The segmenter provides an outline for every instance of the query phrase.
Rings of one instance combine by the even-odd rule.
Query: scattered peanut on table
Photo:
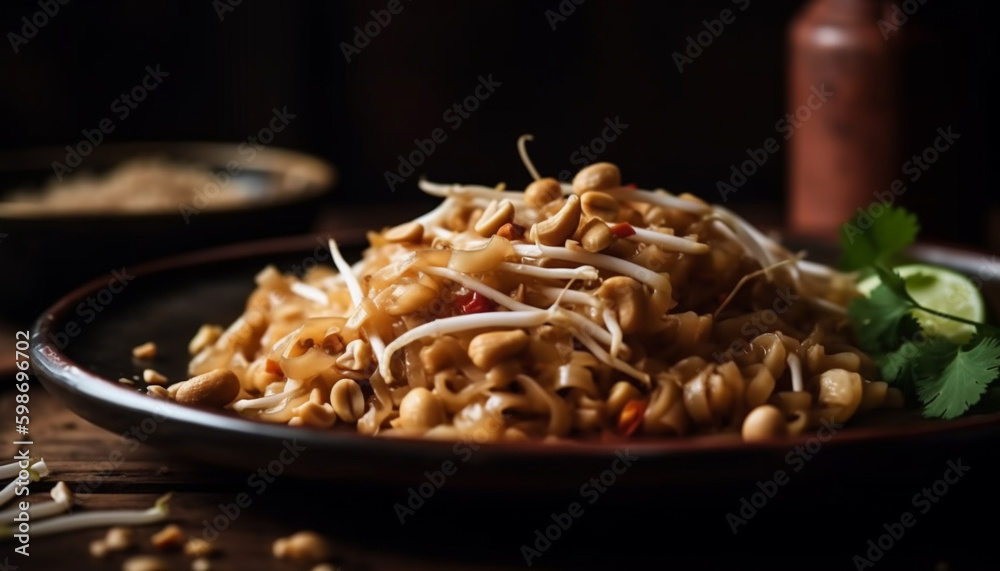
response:
[[[152,342],[147,342],[132,348],[132,354],[134,358],[144,360],[149,360],[153,359],[157,356],[158,350],[156,343]]]
[[[280,538],[274,542],[272,549],[273,555],[279,559],[285,559],[297,562],[321,562],[330,557],[330,548],[326,540],[316,533],[311,531],[305,530],[296,533],[286,538]]]
[[[165,385],[168,381],[167,377],[157,371],[153,369],[148,368],[143,371],[143,378],[146,383],[154,385]]]

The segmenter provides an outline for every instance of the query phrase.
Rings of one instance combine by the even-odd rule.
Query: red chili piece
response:
[[[617,238],[625,238],[636,234],[635,229],[628,223],[623,222],[610,227],[611,234]]]

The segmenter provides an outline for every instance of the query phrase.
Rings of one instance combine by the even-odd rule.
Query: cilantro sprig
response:
[[[920,229],[916,216],[904,209],[887,206],[880,216],[874,217],[866,212],[859,213],[856,217],[842,226],[840,234],[843,248],[841,267],[847,271],[862,270],[867,269],[876,264],[890,264],[898,255],[915,241]]]
[[[893,268],[906,248],[914,242],[920,229],[916,216],[901,208],[887,207],[882,216],[875,217],[862,213],[841,228],[842,269],[878,275],[880,283],[869,296],[855,299],[847,309],[859,347],[870,354],[878,366],[883,379],[919,400],[925,417],[951,419],[961,416],[981,402],[995,409],[1000,406],[1000,399],[984,399],[984,394],[1000,392],[1000,383],[995,382],[1000,374],[1000,329],[988,324],[976,322],[919,304],[907,290],[907,283]],[[965,343],[959,344],[924,329],[913,315],[915,310],[974,326],[976,334]]]

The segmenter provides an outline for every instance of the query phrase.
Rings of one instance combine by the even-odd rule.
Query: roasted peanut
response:
[[[338,417],[346,422],[356,422],[364,413],[365,406],[364,397],[362,390],[358,383],[352,379],[345,378],[339,380],[333,385],[330,395],[330,403]]]
[[[184,553],[189,556],[198,558],[207,557],[214,553],[214,548],[212,543],[197,537],[192,537],[184,544]]]
[[[216,325],[210,325],[206,324],[201,326],[198,331],[188,344],[188,350],[191,355],[195,355],[216,342],[225,330],[221,327]]]
[[[165,385],[169,379],[154,369],[145,369],[143,372],[143,378],[146,383],[153,385]]]
[[[550,217],[533,225],[531,231],[531,239],[550,246],[563,246],[567,238],[572,236],[577,230],[582,212],[579,198],[573,194],[567,198],[560,210]]]
[[[488,370],[500,362],[519,353],[528,345],[529,337],[523,330],[515,329],[516,330],[488,332],[480,334],[473,338],[468,347],[468,354],[473,363],[482,370]]]
[[[97,558],[104,558],[109,551],[105,542],[101,540],[95,540],[90,542],[89,547],[89,552],[92,557]]]
[[[154,397],[168,400],[172,398],[170,394],[167,389],[162,386],[158,385],[151,385],[146,388],[147,394]]]
[[[586,250],[590,252],[599,252],[607,248],[614,243],[615,239],[607,225],[601,219],[593,218],[584,225],[580,232],[581,236],[580,241],[581,246]]]
[[[627,402],[641,398],[641,392],[633,385],[626,381],[619,381],[613,385],[607,400],[607,410],[610,415],[614,416],[619,414]]]
[[[862,380],[859,374],[842,369],[832,369],[820,375],[818,402],[826,409],[823,414],[829,416],[828,420],[835,423],[844,423],[852,417],[860,405],[862,398]]]
[[[597,297],[605,301],[615,312],[624,333],[629,334],[637,332],[643,326],[647,302],[641,284],[633,278],[625,276],[615,276],[605,280],[595,293]]]
[[[426,388],[419,387],[411,390],[404,396],[399,405],[399,417],[404,427],[410,429],[428,429],[443,423],[445,418],[443,404],[439,398]]]
[[[108,551],[123,551],[128,549],[133,546],[134,538],[134,532],[130,527],[116,526],[109,529],[103,541]]]
[[[133,357],[137,359],[148,360],[155,358],[157,354],[158,346],[153,342],[147,342],[133,348],[132,353]]]
[[[779,409],[771,405],[761,405],[752,410],[745,418],[742,425],[742,436],[745,441],[765,441],[788,435],[788,427],[783,414]]]
[[[336,362],[337,366],[344,370],[359,371],[363,371],[371,364],[373,357],[371,346],[365,341],[361,339],[356,339],[347,344],[343,354],[337,357]]]
[[[515,213],[515,208],[513,204],[510,200],[505,199],[500,201],[494,201],[490,203],[474,226],[474,230],[482,236],[487,237],[491,236],[496,233],[501,227],[513,221]]]
[[[337,420],[337,416],[331,405],[326,403],[320,404],[311,400],[296,407],[293,417],[289,420],[289,426],[306,426],[318,428],[328,428],[334,425]]]
[[[165,560],[158,557],[145,555],[141,555],[130,558],[123,563],[122,571],[170,571],[170,567]]]
[[[168,550],[178,548],[183,545],[185,537],[183,532],[180,527],[175,524],[172,524],[167,526],[160,531],[152,535],[151,540],[153,547],[159,550]]]
[[[217,369],[192,378],[171,387],[174,399],[179,403],[220,408],[226,406],[238,396],[240,389],[240,382],[236,374],[227,369]]]
[[[604,162],[600,162],[588,166],[580,170],[575,176],[572,182],[572,186],[573,192],[579,195],[585,192],[595,190],[604,190],[613,189],[621,187],[621,174],[619,169],[615,164]]]
[[[639,254],[639,243],[629,240],[617,239],[601,253],[628,260]]]
[[[420,360],[423,367],[430,375],[455,365],[460,360],[465,358],[465,351],[454,337],[448,336],[444,336],[434,341],[420,350]]]
[[[525,201],[532,208],[539,209],[548,204],[558,199],[562,196],[562,187],[558,180],[551,178],[542,178],[529,184],[525,191]]]
[[[589,216],[613,223],[617,222],[618,217],[621,206],[617,199],[606,193],[598,191],[588,191],[581,194],[581,205],[583,212]]]
[[[330,557],[330,548],[326,540],[313,531],[300,531],[287,538],[280,538],[274,542],[272,549],[274,556],[279,559],[287,559],[292,561],[305,563],[322,561]]]

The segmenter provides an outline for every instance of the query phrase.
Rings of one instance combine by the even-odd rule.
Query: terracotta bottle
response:
[[[883,35],[878,23],[889,17],[885,3],[879,0],[812,0],[799,14],[789,28],[789,100],[784,131],[789,151],[789,226],[793,233],[824,238],[835,238],[841,225],[857,213],[857,208],[866,208],[877,200],[875,193],[888,189],[901,167],[896,156],[897,105],[896,101],[897,39]]]

